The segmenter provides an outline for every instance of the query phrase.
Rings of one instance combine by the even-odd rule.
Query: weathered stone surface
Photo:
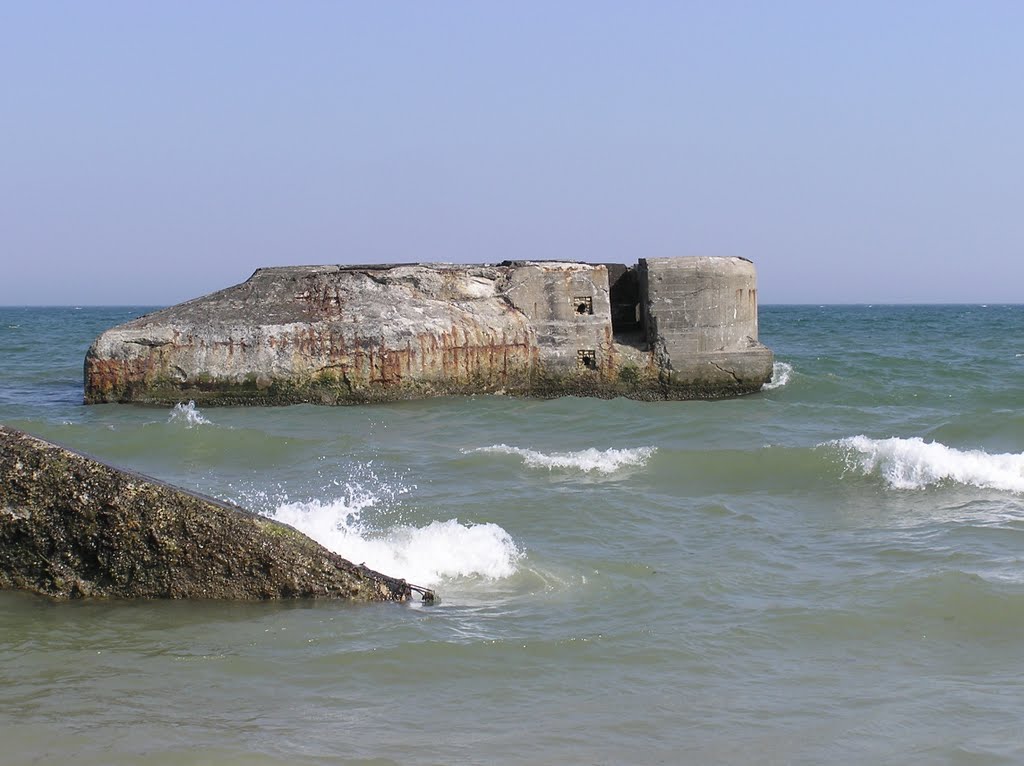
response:
[[[130,402],[169,404],[190,399],[202,404],[361,403],[454,394],[499,393],[541,396],[581,395],[649,399],[713,398],[753,392],[771,377],[772,353],[757,343],[756,290],[752,293],[753,265],[743,259],[683,259],[643,261],[639,269],[611,265],[616,287],[613,306],[607,265],[564,262],[508,262],[498,265],[415,264],[382,266],[313,266],[258,269],[245,283],[139,318],[103,333],[90,348],[85,363],[85,403]],[[674,340],[694,326],[705,328],[709,289],[723,317],[737,300],[736,316],[713,349]],[[701,260],[700,269],[671,267],[692,260]],[[676,301],[688,302],[680,313]]]
[[[242,509],[116,468],[22,432],[0,426],[0,589],[22,589],[60,599],[91,597],[240,599],[328,598],[361,601],[407,601],[415,589],[431,601],[432,593],[352,563],[326,549],[293,528]]]
[[[753,264],[742,258],[692,257],[681,258],[641,259],[638,270],[641,288],[647,299],[643,305],[647,335],[653,353],[670,378],[683,384],[692,380],[756,391],[766,381],[765,373],[772,373],[773,353],[758,342],[758,322],[756,276]]]

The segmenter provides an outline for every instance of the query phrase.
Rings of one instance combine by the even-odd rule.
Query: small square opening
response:
[[[580,349],[577,353],[578,368],[582,369],[597,370],[596,350],[586,350]]]
[[[576,314],[581,315],[593,315],[593,300],[591,296],[579,296],[572,299],[573,307]]]

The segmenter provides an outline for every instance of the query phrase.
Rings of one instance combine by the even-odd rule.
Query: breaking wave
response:
[[[921,489],[945,483],[954,483],[988,489],[1024,493],[1024,454],[1005,453],[991,454],[981,450],[959,450],[937,442],[925,442],[921,437],[877,439],[860,435],[826,443],[841,450],[847,469],[859,471],[865,475],[878,475],[891,487],[898,489]]]
[[[179,403],[174,406],[170,411],[167,423],[178,423],[190,428],[200,425],[211,424],[212,422],[204,416],[196,406],[194,401],[190,400],[187,404]]]
[[[762,390],[771,390],[780,388],[789,383],[794,368],[789,364],[785,362],[775,361],[773,364],[773,371],[771,381],[762,385]]]
[[[504,529],[494,523],[466,524],[454,519],[435,521],[421,527],[401,525],[384,530],[377,529],[362,519],[362,511],[374,505],[378,498],[370,491],[356,489],[345,498],[328,501],[287,502],[278,506],[271,516],[277,520],[293,526],[331,550],[354,562],[425,587],[432,587],[443,581],[461,578],[501,579],[515,574],[523,553]]]
[[[526,466],[534,468],[561,469],[571,469],[587,472],[597,472],[603,474],[610,474],[626,467],[643,466],[656,451],[656,447],[643,447],[628,449],[617,449],[613,448],[602,450],[591,448],[575,452],[547,453],[500,444],[471,450],[464,450],[464,452],[477,452],[507,454],[520,456]]]

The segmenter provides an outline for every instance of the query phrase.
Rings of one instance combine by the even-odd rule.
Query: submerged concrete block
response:
[[[103,333],[88,350],[85,365],[85,401],[169,403],[190,399],[205,404],[359,403],[455,394],[498,393],[541,396],[580,395],[650,399],[712,398],[754,392],[771,377],[771,353],[757,342],[756,290],[752,264],[741,259],[648,259],[635,269],[614,264],[616,305],[612,305],[608,266],[571,262],[513,261],[495,265],[422,264],[261,268],[242,284],[137,319]]]
[[[224,503],[104,463],[17,430],[0,426],[0,589],[22,589],[58,599],[85,598],[187,598],[255,600],[294,598],[324,598],[360,601],[407,601],[416,590],[429,602],[433,593],[347,561],[289,526]]]

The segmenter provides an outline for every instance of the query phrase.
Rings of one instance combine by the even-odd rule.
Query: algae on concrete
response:
[[[352,563],[325,548],[292,527],[234,506],[128,471],[118,469],[71,450],[11,428],[0,426],[0,589],[22,589],[58,599],[93,598],[188,598],[249,600],[323,598],[359,601],[408,601],[416,591],[427,601],[433,601],[432,592]]]

